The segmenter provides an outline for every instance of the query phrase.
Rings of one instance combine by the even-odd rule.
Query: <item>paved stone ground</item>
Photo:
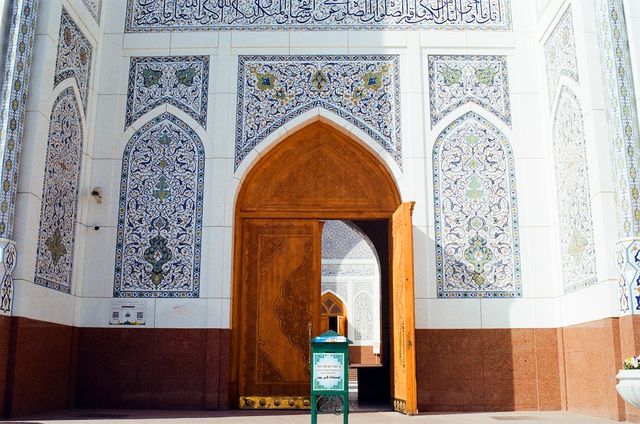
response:
[[[84,410],[73,410],[45,415],[0,422],[18,424],[86,424],[90,423],[99,424],[113,423],[118,424],[207,424],[228,423],[247,424],[251,423],[264,424],[310,424],[310,416],[308,412],[302,412],[228,411],[223,412],[157,411]],[[349,420],[350,424],[495,424],[508,423],[531,424],[598,424],[615,423],[609,420],[562,412],[528,412],[441,414],[423,414],[411,417],[391,412],[358,412],[350,415]],[[342,416],[323,416],[319,417],[319,424],[342,424]]]

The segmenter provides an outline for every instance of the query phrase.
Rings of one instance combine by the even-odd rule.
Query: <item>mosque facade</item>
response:
[[[310,338],[330,328],[352,339],[350,366],[358,381],[358,398],[410,415],[420,412],[565,410],[640,423],[640,412],[622,401],[614,389],[623,358],[640,352],[640,259],[640,135],[636,81],[640,81],[640,2],[623,0],[0,0],[3,68],[0,107],[0,417],[17,417],[63,409],[296,409],[308,407]]]

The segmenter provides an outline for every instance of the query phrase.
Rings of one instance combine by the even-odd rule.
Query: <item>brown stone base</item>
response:
[[[0,317],[0,415],[15,417],[68,408],[205,409],[225,409],[229,407],[230,329],[174,329],[75,328],[17,317]],[[615,393],[616,374],[624,357],[640,353],[640,316],[605,319],[559,329],[512,329],[416,330],[418,399],[420,411],[564,410],[640,423],[640,411],[626,405]]]
[[[17,417],[70,408],[198,409],[228,409],[230,329],[128,329],[76,328],[17,317],[0,317],[0,417]]]
[[[4,370],[0,379],[0,392],[3,393],[2,416],[24,416],[52,410],[65,409],[72,405],[70,382],[74,366],[73,345],[73,331],[71,327],[18,317],[0,317],[0,337],[3,337],[0,358],[0,370]]]
[[[562,410],[558,340],[560,331],[555,329],[481,329],[475,330],[416,330],[418,399],[420,411],[501,411],[524,410]]]
[[[230,330],[218,329],[141,329],[79,328],[77,378],[75,406],[79,408],[171,409],[217,410],[229,408],[228,396],[230,359]]]
[[[562,410],[640,423],[640,411],[626,404],[617,394],[615,387],[617,373],[624,357],[640,354],[640,315],[618,318],[610,318],[557,329],[478,329],[456,330],[416,330],[418,399],[420,411],[502,411],[525,410]]]

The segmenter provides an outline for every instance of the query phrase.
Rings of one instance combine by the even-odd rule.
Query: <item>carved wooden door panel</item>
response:
[[[243,223],[242,280],[241,302],[242,316],[240,343],[240,362],[238,383],[240,398],[274,396],[283,397],[308,395],[310,379],[309,350],[309,332],[311,323],[315,336],[319,328],[321,242],[321,223],[316,220],[294,219],[244,219]]]
[[[391,234],[392,300],[392,324],[393,376],[392,393],[394,410],[411,415],[417,413],[417,398],[415,368],[415,338],[413,254],[412,213],[414,202],[402,203],[392,216]]]

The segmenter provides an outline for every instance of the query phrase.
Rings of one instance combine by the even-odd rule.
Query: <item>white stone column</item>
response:
[[[3,71],[3,84],[0,108],[0,163],[1,167],[0,188],[0,258],[2,258],[2,279],[0,285],[0,314],[10,314],[13,300],[13,289],[12,272],[15,266],[16,255],[15,244],[12,239],[16,200],[20,149],[24,130],[24,121],[31,66],[33,45],[36,26],[38,0],[12,0],[10,25],[8,27],[7,45]]]
[[[608,136],[611,149],[616,198],[617,224],[616,263],[619,273],[619,309],[620,315],[640,313],[640,176],[637,171],[640,161],[638,118],[633,74],[623,0],[595,0],[597,32],[608,126]]]

